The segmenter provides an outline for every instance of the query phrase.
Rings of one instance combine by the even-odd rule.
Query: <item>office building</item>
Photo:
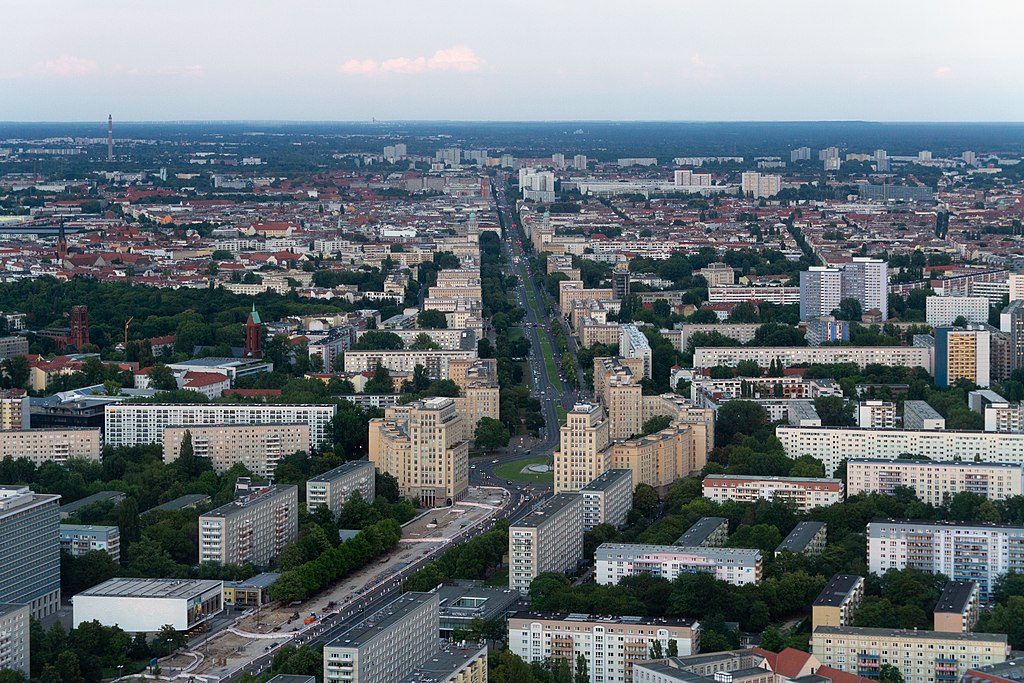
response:
[[[634,488],[631,469],[609,469],[598,476],[580,490],[584,506],[583,531],[588,531],[601,524],[609,524],[621,529],[625,526],[628,513],[632,506]]]
[[[186,434],[190,437],[194,456],[208,458],[215,473],[222,474],[240,463],[252,474],[262,478],[272,478],[278,463],[285,457],[310,448],[309,425],[305,423],[256,425],[250,424],[167,426],[164,430],[163,445],[163,458],[165,463],[171,463],[179,457]]]
[[[423,366],[430,378],[436,380],[449,379],[449,362],[453,360],[468,360],[475,359],[477,355],[476,349],[471,350],[449,349],[417,350],[413,349],[401,349],[397,350],[350,350],[344,353],[344,372],[349,373],[373,372],[380,366],[392,373],[412,373],[418,364]]]
[[[274,425],[307,424],[309,431],[309,449],[316,448],[330,439],[329,426],[336,413],[336,406],[332,404],[319,405],[246,403],[200,404],[133,403],[120,403],[106,405],[104,438],[108,446],[130,446],[153,443],[162,444],[165,429],[170,426],[249,424],[247,425]]]
[[[857,426],[861,428],[888,429],[896,428],[896,406],[894,402],[877,400],[868,400],[858,403],[857,420]]]
[[[595,554],[595,581],[602,585],[616,585],[622,578],[643,573],[672,581],[681,573],[703,572],[712,574],[716,579],[735,585],[757,584],[761,581],[762,559],[760,550],[752,549],[713,547],[694,547],[636,544],[605,543],[599,546]]]
[[[988,387],[990,383],[990,334],[987,330],[940,327],[935,330],[934,365],[934,372],[936,384],[941,387],[947,387],[955,384],[957,380],[964,379],[982,387]]]
[[[652,378],[652,351],[647,338],[635,324],[625,324],[620,327],[619,353],[620,357],[630,359],[639,359],[642,363],[642,378]]]
[[[729,526],[728,519],[723,517],[708,517],[701,518],[696,522],[674,543],[678,546],[695,547],[723,547],[728,540]]]
[[[574,573],[582,559],[583,551],[583,497],[577,493],[557,493],[531,513],[512,524],[509,529],[509,588],[526,593],[533,579],[544,572]]]
[[[64,463],[71,459],[79,459],[99,461],[101,450],[101,434],[99,429],[23,429],[0,430],[0,460],[25,458],[38,465],[48,462]]]
[[[769,368],[773,361],[785,368],[793,365],[836,364],[850,363],[862,368],[872,364],[892,366],[920,367],[931,373],[931,349],[920,347],[888,347],[824,346],[820,347],[702,347],[695,349],[693,364],[694,369],[704,369],[722,365],[732,367],[744,360],[755,360],[761,368]]]
[[[988,323],[989,303],[987,297],[973,296],[928,296],[926,300],[926,318],[928,325],[938,328],[953,325],[958,318],[964,318],[966,323]]]
[[[631,470],[633,486],[643,483],[663,491],[678,479],[696,474],[706,465],[706,443],[702,426],[676,424],[653,434],[616,443],[611,447],[610,464],[611,468]]]
[[[1005,525],[909,520],[880,520],[870,522],[867,527],[869,572],[880,576],[890,569],[914,569],[928,573],[940,573],[954,580],[970,580],[978,583],[981,599],[987,601],[998,577],[1011,571],[1019,573],[1024,571],[1024,528]]]
[[[641,617],[628,617],[530,612],[522,611],[510,616],[508,626],[508,647],[511,652],[529,663],[563,659],[573,670],[578,655],[583,655],[592,681],[627,682],[632,680],[634,663],[650,659],[650,653],[655,641],[659,641],[662,653],[670,651],[670,642],[674,641],[672,648],[682,656],[699,652],[700,626],[693,620]]]
[[[798,510],[805,512],[818,507],[823,507],[842,502],[844,495],[844,485],[841,479],[743,475],[710,474],[704,478],[702,484],[703,496],[718,503],[733,501],[744,503],[755,503],[760,500],[781,501],[793,506]]]
[[[306,507],[311,512],[320,506],[325,506],[333,513],[337,515],[356,491],[360,493],[361,498],[368,503],[375,499],[375,466],[370,460],[354,460],[308,479],[306,483]]]
[[[3,541],[3,550],[0,554],[0,603],[28,604],[32,617],[40,619],[56,612],[60,603],[60,582],[59,495],[33,493],[27,486],[0,486],[0,537]]]
[[[156,633],[165,625],[171,625],[179,632],[186,632],[202,624],[223,611],[223,582],[218,580],[167,579],[153,578],[113,578],[73,596],[73,621],[75,628],[83,623],[95,620],[105,626],[117,626],[128,633]]]
[[[895,629],[817,626],[812,635],[812,651],[823,665],[861,676],[877,678],[882,665],[891,665],[898,669],[906,683],[934,683],[938,681],[957,681],[969,668],[1005,661],[1009,651],[1006,635],[979,633],[967,634]]]
[[[608,469],[610,456],[608,449],[610,441],[609,424],[602,406],[582,403],[576,405],[567,415],[565,424],[560,429],[560,449],[554,453],[554,492],[578,491]]]
[[[30,674],[30,611],[28,605],[0,603],[0,670],[8,669],[22,673],[27,681]]]
[[[946,585],[934,609],[934,631],[939,632],[962,633],[970,633],[974,631],[978,621],[980,610],[980,594],[978,585],[973,581],[950,581]]]
[[[852,625],[855,613],[865,595],[865,580],[862,576],[839,574],[835,574],[828,582],[812,605],[812,629],[821,626],[843,627]]]
[[[903,419],[903,425],[904,429],[921,430],[945,430],[945,419],[924,400],[905,400],[903,406],[904,410]]]
[[[402,496],[417,498],[423,507],[435,507],[449,505],[463,498],[468,488],[468,460],[469,444],[465,437],[465,429],[454,399],[437,397],[388,408],[383,419],[372,419],[369,424],[369,459],[379,471],[389,473],[396,477]]]
[[[824,549],[827,543],[827,527],[825,523],[813,521],[804,521],[798,523],[775,550],[776,557],[785,551],[798,554],[815,555],[820,554]]]
[[[613,292],[615,298],[621,300],[626,299],[630,293],[630,272],[627,268],[615,267],[612,273]]]
[[[850,458],[847,462],[848,496],[864,493],[881,493],[889,495],[898,487],[910,488],[920,500],[930,505],[941,506],[958,493],[967,492],[983,496],[990,500],[1004,500],[1010,497],[1024,495],[1024,484],[1021,465],[967,461],[895,460],[864,458]]]
[[[508,617],[514,612],[522,596],[518,591],[488,586],[476,581],[460,581],[456,585],[444,584],[433,591],[438,595],[440,604],[440,620],[439,629],[441,638],[450,639],[456,631],[469,631],[473,626],[473,620],[506,622]]]
[[[704,277],[709,287],[716,286],[731,286],[735,284],[735,271],[724,262],[716,262],[698,270],[698,274]]]
[[[74,557],[79,557],[89,552],[100,551],[108,553],[114,562],[120,562],[120,535],[118,526],[83,525],[59,524],[59,532],[60,550]]]
[[[410,592],[398,596],[382,607],[342,630],[339,635],[325,645],[323,652],[323,680],[327,683],[400,683],[420,665],[429,661],[438,652],[439,602],[437,594]]]
[[[1024,464],[1024,434],[957,430],[867,429],[844,427],[801,427],[781,425],[775,429],[788,457],[797,458],[803,455],[809,455],[822,462],[827,475],[831,475],[844,459],[861,457],[867,452],[876,458],[894,460],[905,454],[941,461],[959,460],[971,462]]]
[[[237,500],[203,514],[199,518],[199,561],[239,565],[249,563],[261,567],[270,565],[276,559],[283,547],[298,538],[298,490],[296,485],[273,485],[256,487]]]

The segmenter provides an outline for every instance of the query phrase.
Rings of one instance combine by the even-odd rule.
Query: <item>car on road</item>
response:
[[[491,464],[496,464],[500,461],[497,459],[493,459],[495,460],[492,460]]]

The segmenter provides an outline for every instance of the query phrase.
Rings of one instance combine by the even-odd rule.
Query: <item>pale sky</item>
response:
[[[118,120],[429,120],[781,120],[1024,121],[1024,3],[1017,0],[774,0],[546,0],[176,0],[4,0],[0,44],[0,120],[41,121]]]

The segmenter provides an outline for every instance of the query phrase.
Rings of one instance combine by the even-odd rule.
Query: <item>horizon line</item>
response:
[[[445,118],[427,119],[374,119],[368,120],[292,119],[127,119],[119,121],[115,118],[115,123],[128,124],[214,124],[218,123],[275,124],[299,125],[306,124],[384,125],[399,124],[460,124],[483,123],[506,124],[625,124],[651,123],[680,124],[858,124],[899,125],[1024,125],[1024,120],[915,120],[831,119],[449,119]],[[97,119],[46,120],[0,120],[0,125],[85,124],[98,122],[107,123],[107,118]]]

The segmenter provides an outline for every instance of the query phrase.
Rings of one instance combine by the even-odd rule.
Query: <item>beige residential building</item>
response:
[[[841,574],[836,574],[831,578],[812,605],[812,628],[823,626],[843,627],[852,625],[855,613],[865,595],[865,579],[861,576]]]
[[[715,446],[715,409],[697,406],[682,396],[672,393],[653,396],[643,396],[643,404],[642,423],[657,415],[667,415],[673,418],[674,423],[688,426],[694,430],[695,460],[705,464],[708,456]],[[702,463],[698,469],[703,468]]]
[[[578,491],[609,468],[609,424],[602,406],[582,403],[576,405],[567,415],[565,425],[560,428],[560,448],[554,454],[554,489],[556,493],[568,491]]]
[[[70,459],[83,459],[96,461],[100,459],[102,444],[101,434],[99,428],[72,428],[70,429],[20,429],[0,430],[0,460],[24,458],[38,465],[47,462],[65,463]]]
[[[417,498],[424,507],[444,506],[463,498],[468,488],[468,458],[469,444],[465,437],[465,428],[454,399],[437,397],[388,408],[383,419],[372,419],[369,424],[369,458],[379,471],[391,473],[397,479],[402,495]]]
[[[365,502],[372,502],[375,497],[375,466],[368,460],[354,460],[308,479],[306,483],[306,502],[307,510],[312,511],[321,505],[325,506],[335,514],[339,513],[354,493],[358,491]]]
[[[27,680],[30,674],[30,655],[29,651],[30,629],[30,609],[28,605],[22,604],[6,604],[0,604],[0,670],[9,669],[22,673]]]
[[[698,453],[703,452],[704,438],[692,425],[675,425],[654,434],[614,444],[611,448],[610,464],[612,468],[632,470],[633,485],[644,483],[656,488],[667,487],[680,478],[692,475],[701,470],[706,462]]]
[[[606,299],[610,300],[615,299],[613,288],[602,288],[586,289],[583,282],[579,280],[564,280],[559,283],[559,302],[560,310],[563,316],[567,315],[571,312],[574,301],[582,301]]]
[[[608,469],[580,490],[584,500],[584,514],[583,527],[585,532],[601,524],[610,524],[618,528],[624,527],[632,504],[634,489],[631,469]]]
[[[298,490],[296,485],[274,485],[254,489],[243,497],[199,516],[199,561],[241,565],[248,563],[261,567],[271,565],[285,545],[298,538]]]
[[[460,391],[465,391],[466,388],[479,382],[483,382],[489,385],[498,386],[497,359],[486,359],[472,357],[448,359],[448,378],[458,386]]]
[[[643,378],[644,366],[643,360],[639,358],[599,357],[594,359],[594,386],[595,398],[607,409],[609,420],[609,434],[611,439],[616,440],[626,439],[641,433],[643,422],[642,388],[640,383]]]
[[[704,478],[702,484],[703,496],[718,503],[733,501],[744,503],[755,503],[760,499],[782,501],[794,505],[796,509],[805,512],[817,507],[823,507],[842,502],[844,498],[844,486],[841,479],[810,478],[767,476],[710,474]]]
[[[574,573],[583,557],[583,496],[578,493],[557,493],[540,507],[510,526],[509,531],[509,589],[527,592],[534,577],[546,572]]]
[[[272,478],[276,467],[280,460],[299,451],[307,451],[310,437],[308,423],[288,424],[236,424],[173,426],[164,428],[163,443],[163,458],[165,463],[171,463],[179,457],[186,434],[190,434],[194,456],[208,458],[215,472],[222,474],[238,463],[257,476],[263,478]]]
[[[899,670],[905,683],[933,683],[945,681],[959,681],[967,670],[1006,661],[1010,651],[1006,634],[976,633],[960,633],[872,628],[817,626],[812,633],[812,651],[823,665],[851,673],[876,677],[881,666],[888,664]]]
[[[477,354],[475,349],[470,351],[437,349],[433,350],[420,350],[405,349],[401,350],[349,350],[344,353],[344,372],[374,372],[379,365],[392,372],[413,372],[417,365],[422,365],[431,379],[449,379],[449,361],[475,359]]]
[[[974,631],[980,615],[980,591],[977,582],[966,580],[947,582],[934,610],[934,631],[957,633],[969,633]]]
[[[906,487],[914,490],[916,496],[926,503],[939,506],[958,493],[967,492],[984,496],[990,500],[1002,500],[1024,494],[1024,476],[1021,465],[1017,464],[965,461],[893,460],[866,458],[849,458],[847,462],[848,495],[876,492],[890,494],[898,487]]]
[[[30,429],[30,400],[26,392],[22,389],[0,390],[0,429],[6,430],[13,429]]]

